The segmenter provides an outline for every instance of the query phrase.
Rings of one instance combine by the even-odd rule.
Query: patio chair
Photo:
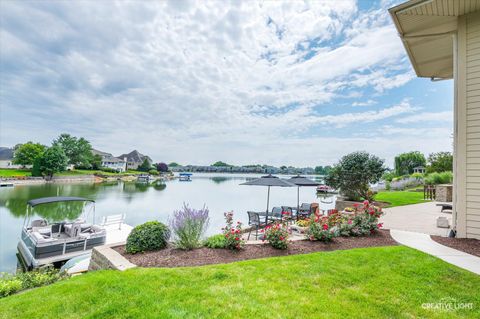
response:
[[[282,213],[283,211],[281,207],[273,207],[272,210],[271,214],[269,214],[269,218],[273,221],[281,221],[283,219],[283,215]]]
[[[297,220],[301,217],[305,218],[310,216],[312,214],[311,210],[312,208],[311,204],[306,203],[302,203],[300,207],[298,212],[297,213]]]
[[[294,220],[295,217],[293,212],[292,207],[288,206],[283,206],[281,207],[283,214],[284,212],[283,216],[285,220],[290,221]]]
[[[267,224],[266,223],[261,221],[259,213],[250,211],[247,211],[248,216],[249,220],[248,221],[248,225],[251,226],[250,229],[247,240],[249,240],[253,228],[255,228],[256,231],[255,236],[255,237],[258,241],[258,232],[259,228],[263,227]]]

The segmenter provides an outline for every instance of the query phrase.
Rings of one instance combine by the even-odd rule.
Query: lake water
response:
[[[207,234],[219,233],[224,224],[223,213],[227,211],[234,211],[234,218],[245,223],[248,221],[246,210],[262,211],[266,209],[267,187],[257,186],[239,186],[249,178],[259,177],[261,175],[231,174],[208,174],[194,173],[191,182],[183,182],[176,180],[167,182],[163,185],[149,186],[123,182],[92,184],[53,184],[18,186],[11,188],[0,188],[0,272],[14,272],[17,266],[16,247],[24,220],[26,209],[26,202],[31,199],[52,196],[79,196],[95,200],[95,221],[100,224],[102,216],[126,213],[126,223],[134,226],[152,220],[158,220],[167,224],[173,211],[182,207],[184,202],[195,208],[201,208],[204,204],[209,208],[210,224]],[[69,205],[48,204],[44,207],[38,206],[37,214],[47,219],[77,218],[81,210],[76,202]],[[270,194],[270,207],[283,205],[296,206],[297,200],[297,187],[272,187]],[[301,187],[300,192],[300,202],[319,202],[321,209],[331,209],[334,204],[325,204],[318,198],[314,187]],[[312,177],[320,181],[320,177]]]

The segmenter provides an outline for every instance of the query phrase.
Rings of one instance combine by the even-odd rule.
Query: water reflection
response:
[[[0,189],[0,271],[14,271],[16,266],[16,247],[26,211],[26,202],[30,199],[53,196],[76,196],[96,200],[95,218],[98,223],[104,215],[126,214],[126,222],[131,225],[136,225],[151,220],[158,220],[166,223],[174,210],[179,209],[184,202],[195,208],[199,208],[206,204],[210,211],[210,226],[206,234],[218,233],[224,225],[223,212],[234,210],[234,219],[248,223],[247,210],[261,210],[265,209],[266,191],[265,187],[250,187],[238,186],[249,177],[256,178],[262,175],[218,174],[203,174],[195,173],[192,177],[192,182],[187,183],[176,180],[164,183],[155,183],[150,185],[118,182],[95,184],[54,184],[21,186]],[[35,211],[38,216],[48,219],[76,219],[81,212],[80,203],[59,203],[60,206],[50,208],[39,206]],[[270,199],[271,207],[284,205],[289,206],[297,206],[297,189],[277,187],[271,194]],[[300,202],[319,202],[321,209],[331,208],[333,204],[326,204],[321,202],[323,197],[318,198],[314,187],[302,188],[300,195]]]

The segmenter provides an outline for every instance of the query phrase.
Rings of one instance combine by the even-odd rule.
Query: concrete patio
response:
[[[437,217],[446,217],[449,221],[450,226],[452,223],[452,213],[440,212],[441,208],[437,206],[438,202],[429,202],[418,204],[386,208],[384,209],[385,215],[381,217],[380,221],[384,224],[384,229],[390,229],[401,230],[440,236],[447,236],[449,228],[437,228]]]

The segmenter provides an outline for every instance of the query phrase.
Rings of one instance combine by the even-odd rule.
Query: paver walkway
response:
[[[384,209],[385,215],[380,218],[380,222],[384,224],[384,229],[393,229],[410,231],[446,237],[448,233],[449,229],[443,228],[438,228],[436,225],[437,218],[440,216],[446,217],[451,225],[452,214],[440,212],[441,208],[437,206],[438,202],[429,202],[425,203],[417,204],[387,208]]]
[[[474,256],[440,244],[431,239],[430,235],[426,234],[400,230],[392,230],[390,232],[392,238],[401,244],[421,251],[434,256],[459,267],[480,275],[480,257]]]

